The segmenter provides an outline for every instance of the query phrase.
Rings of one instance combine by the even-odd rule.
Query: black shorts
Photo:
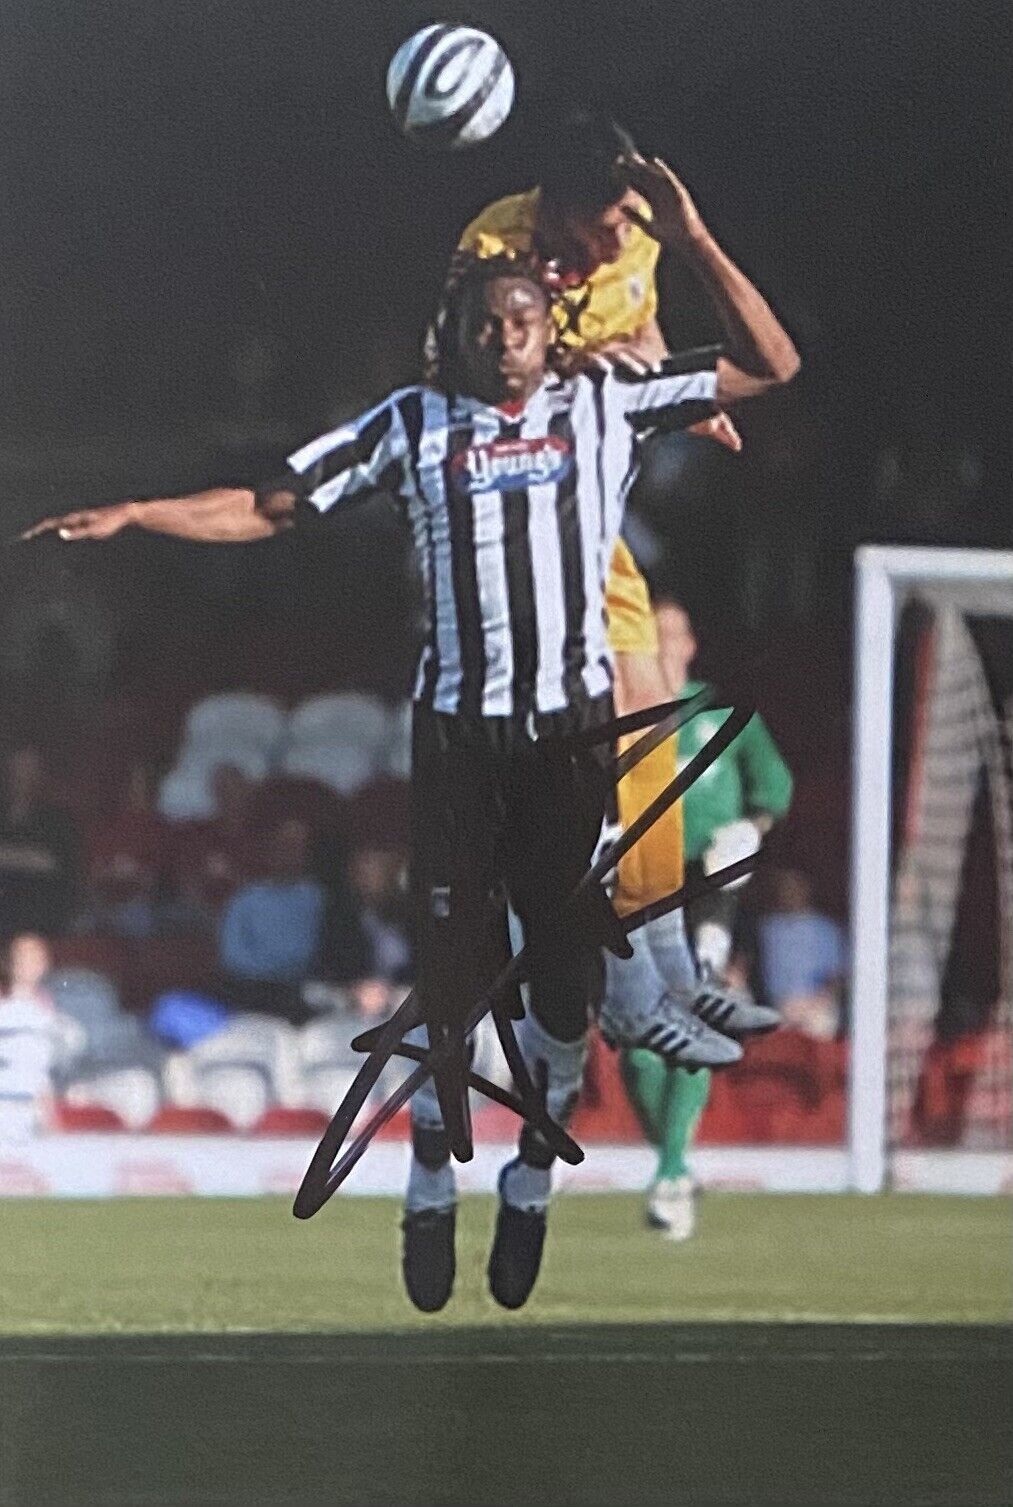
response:
[[[510,957],[506,912],[507,898],[522,921],[526,943],[532,948],[531,1007],[548,1032],[563,1040],[573,1039],[585,1031],[598,963],[598,949],[560,919],[561,906],[589,867],[610,795],[609,748],[575,749],[564,734],[608,721],[614,714],[608,695],[558,719],[541,719],[536,739],[518,718],[448,716],[418,705],[414,708],[412,788],[413,826],[412,890],[416,941],[416,984],[427,1019],[462,1020]]]

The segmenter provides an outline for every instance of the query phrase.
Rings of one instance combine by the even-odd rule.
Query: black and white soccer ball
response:
[[[515,86],[513,68],[497,40],[475,28],[446,24],[432,24],[418,31],[400,46],[388,67],[386,87],[389,104],[399,129],[416,143],[441,149],[458,149],[487,140],[504,122],[512,108]]]

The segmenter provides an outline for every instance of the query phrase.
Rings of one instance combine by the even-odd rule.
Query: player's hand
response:
[[[736,453],[742,452],[743,443],[735,425],[727,413],[721,411],[711,417],[688,427],[687,433],[710,438]]]
[[[133,521],[133,502],[123,502],[104,507],[77,511],[44,519],[23,532],[19,537],[21,541],[28,541],[49,533],[56,533],[61,540],[72,541],[109,539]]]
[[[706,232],[704,223],[688,190],[670,167],[659,158],[648,160],[638,155],[631,155],[622,159],[629,183],[650,204],[653,219],[647,218],[631,207],[624,206],[624,212],[630,220],[666,247],[678,247],[689,243]]]

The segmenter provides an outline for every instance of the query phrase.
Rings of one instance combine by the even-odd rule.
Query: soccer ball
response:
[[[389,64],[386,82],[387,97],[395,120],[402,132],[414,142],[443,149],[457,149],[486,140],[502,125],[512,108],[515,84],[511,63],[496,40],[482,31],[462,26],[435,24],[421,29],[400,46]]]

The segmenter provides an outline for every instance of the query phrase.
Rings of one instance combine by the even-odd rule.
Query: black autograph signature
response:
[[[437,1075],[441,1088],[462,1100],[469,1088],[512,1110],[541,1134],[554,1155],[574,1166],[585,1158],[580,1146],[548,1114],[543,1093],[533,1081],[514,1034],[515,1007],[509,1001],[528,974],[527,947],[517,953],[473,1006],[459,1031],[445,1034],[429,1047],[414,1046],[402,1038],[423,1020],[421,1003],[413,990],[389,1020],[360,1034],[351,1045],[368,1055],[315,1150],[293,1204],[293,1214],[303,1220],[315,1214],[340,1187],[375,1137],[429,1077]],[[620,956],[631,955],[627,935],[647,923],[753,871],[758,855],[749,856],[705,878],[698,879],[624,917],[618,917],[601,884],[619,861],[740,734],[754,713],[751,707],[734,707],[719,729],[619,838],[604,849],[566,901],[562,917],[585,927],[590,914],[597,927],[599,944]],[[715,690],[707,686],[693,696],[625,716],[571,737],[570,743],[587,747],[611,741],[620,734],[648,730],[614,762],[614,778],[620,779],[681,726],[714,703]],[[470,1070],[464,1042],[486,1014],[490,1012],[516,1091],[511,1093]],[[395,1055],[418,1065],[345,1146],[354,1123],[385,1067]]]

